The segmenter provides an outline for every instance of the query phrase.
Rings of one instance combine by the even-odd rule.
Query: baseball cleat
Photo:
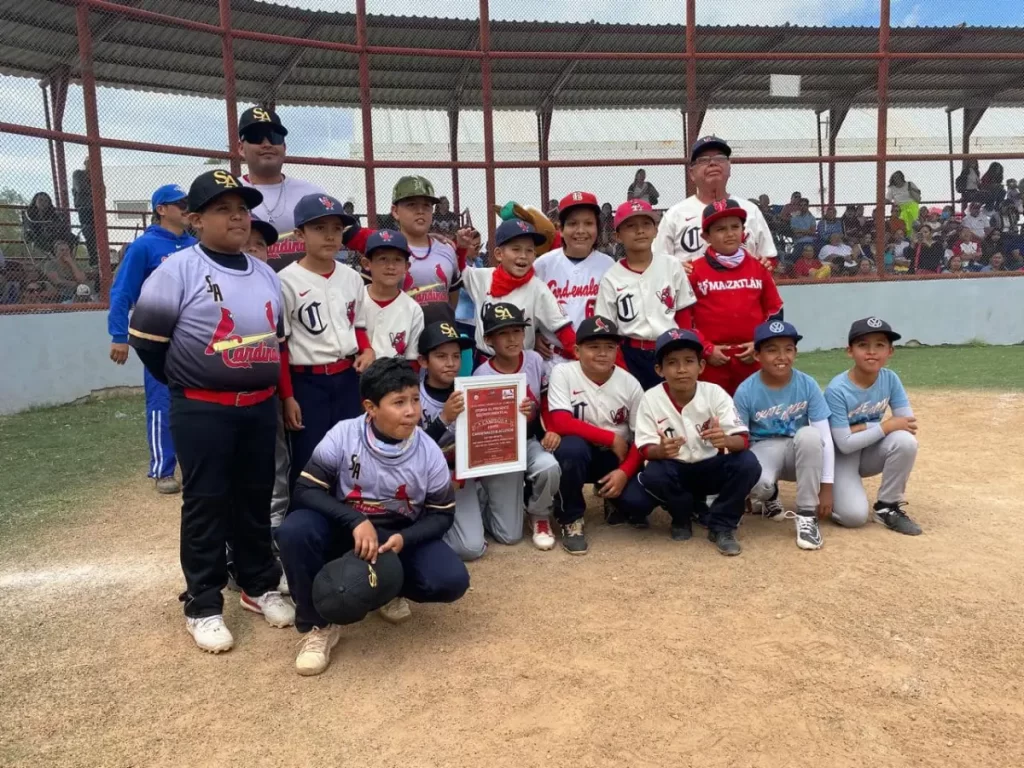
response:
[[[584,531],[584,521],[580,519],[568,524],[562,526],[562,546],[565,551],[572,555],[584,555],[588,552],[589,546]]]
[[[551,550],[555,545],[555,538],[552,532],[550,522],[547,518],[535,518],[531,519],[532,539],[534,546],[538,549],[544,551]]]
[[[874,506],[874,520],[885,525],[890,529],[906,535],[916,536],[921,534],[923,529],[901,510],[905,502],[896,502],[890,503],[878,501]]]
[[[269,591],[258,597],[250,597],[243,590],[241,594],[240,603],[243,608],[252,612],[263,615],[269,626],[280,628],[292,626],[295,620],[295,610],[293,605],[277,591]]]
[[[797,546],[802,549],[809,550],[816,550],[821,548],[823,542],[817,520],[814,515],[805,515],[801,514],[796,516],[796,536]]]
[[[201,650],[215,654],[228,651],[233,647],[233,637],[224,622],[222,615],[195,618],[186,616],[186,629],[192,636],[196,644]]]
[[[156,489],[158,493],[169,495],[181,493],[181,486],[178,480],[173,475],[156,479]]]
[[[397,597],[378,610],[380,617],[386,621],[393,624],[399,624],[405,622],[412,616],[411,609],[408,600],[402,597]]]
[[[295,664],[297,673],[304,676],[318,675],[325,671],[329,665],[331,652],[340,640],[340,627],[336,625],[329,625],[323,628],[314,628],[303,635]]]
[[[708,539],[714,543],[721,554],[728,556],[732,556],[739,555],[742,551],[739,543],[735,537],[735,531],[708,531]]]

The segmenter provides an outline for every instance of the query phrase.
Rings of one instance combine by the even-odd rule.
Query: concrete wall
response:
[[[843,347],[851,321],[874,314],[887,320],[905,339],[929,345],[966,343],[978,340],[998,345],[1024,343],[1024,276],[1000,278],[783,286],[781,290],[786,306],[786,317],[803,333],[802,351]],[[87,311],[30,315],[0,315],[0,413],[10,413],[34,406],[69,402],[102,388],[141,385],[142,367],[133,353],[125,367],[110,363],[105,311]]]

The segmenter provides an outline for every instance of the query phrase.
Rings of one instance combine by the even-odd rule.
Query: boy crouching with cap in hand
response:
[[[536,352],[524,348],[525,331],[529,324],[521,309],[513,304],[501,302],[487,306],[482,318],[482,329],[486,342],[494,351],[494,355],[474,371],[474,376],[525,374],[527,384],[527,397],[520,403],[520,412],[526,416],[529,423],[526,472],[513,472],[479,478],[483,526],[501,544],[515,544],[522,538],[525,482],[529,481],[532,493],[525,507],[530,519],[533,543],[539,550],[551,550],[555,543],[550,524],[554,494],[558,490],[561,470],[555,456],[550,452],[557,449],[561,439],[550,431],[537,440],[542,428],[538,420],[539,407],[547,386],[544,359]]]
[[[693,331],[674,329],[661,334],[655,349],[656,371],[664,380],[663,384],[646,392],[640,404],[636,426],[636,445],[648,462],[639,475],[640,482],[671,516],[671,538],[681,541],[691,538],[694,499],[718,494],[707,512],[708,537],[723,555],[738,555],[742,550],[734,535],[744,512],[746,498],[760,477],[761,469],[756,457],[748,451],[747,427],[740,421],[732,400],[720,386],[698,380],[704,368],[702,341]]]
[[[411,251],[404,235],[394,230],[378,230],[368,238],[361,261],[364,272],[371,276],[365,290],[364,312],[367,330],[376,358],[389,357],[401,357],[409,360],[416,367],[419,356],[418,343],[424,324],[423,310],[417,302],[401,290],[408,271]]]
[[[615,324],[606,318],[596,316],[582,320],[577,330],[576,361],[555,366],[551,374],[543,418],[546,426],[562,438],[554,454],[562,470],[555,516],[562,528],[562,547],[572,555],[587,554],[588,545],[584,531],[585,500],[582,489],[587,482],[595,482],[597,495],[608,501],[619,518],[641,525],[656,505],[635,478],[643,460],[632,439],[643,391],[635,378],[615,364],[622,338]]]
[[[379,613],[392,623],[410,617],[407,600],[418,602],[455,602],[469,589],[469,574],[460,559],[443,540],[454,515],[455,501],[450,472],[440,448],[419,427],[421,415],[419,377],[405,359],[385,358],[373,363],[361,376],[360,389],[365,415],[337,423],[318,445],[295,486],[292,510],[277,531],[277,540],[296,609],[296,628],[304,637],[295,663],[299,675],[316,675],[328,668],[331,650],[339,640],[340,627],[330,624],[317,612],[313,599],[313,581],[325,564],[351,551],[373,565],[379,553],[396,552],[405,573],[400,595]]]

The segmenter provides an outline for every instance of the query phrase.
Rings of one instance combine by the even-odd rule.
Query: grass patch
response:
[[[0,513],[0,539],[42,523],[56,522],[65,517],[73,518],[75,507],[98,487],[118,484],[127,476],[147,471],[148,459],[145,431],[145,409],[143,396],[128,396],[71,405],[34,409],[14,415],[0,417]]]

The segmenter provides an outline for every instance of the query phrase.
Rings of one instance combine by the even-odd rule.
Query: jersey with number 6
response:
[[[695,196],[690,196],[667,210],[661,220],[652,248],[655,254],[664,254],[673,256],[681,262],[691,261],[703,255],[708,245],[702,234],[702,216],[706,205]],[[747,213],[745,228],[745,247],[756,256],[764,258],[777,258],[777,251],[768,226],[758,206],[743,198],[729,198],[736,200]]]
[[[337,262],[330,276],[313,273],[296,261],[279,272],[284,306],[284,330],[288,340],[289,363],[296,365],[326,365],[356,354],[359,348],[355,331],[366,327],[364,308],[365,291],[362,279],[354,270]]]
[[[605,253],[593,251],[585,258],[578,260],[568,258],[562,249],[556,249],[538,258],[534,265],[535,274],[549,288],[565,314],[570,320],[575,331],[584,319],[593,315],[602,278],[615,261]],[[543,333],[553,344],[557,344],[555,337],[549,332]]]
[[[615,320],[621,334],[634,339],[654,340],[666,331],[677,327],[675,316],[677,312],[695,303],[696,299],[681,263],[669,257],[656,255],[643,273],[632,270],[624,261],[617,262],[605,273],[600,286],[595,314]]]
[[[629,444],[635,429],[637,412],[644,393],[640,384],[630,373],[618,367],[614,368],[611,377],[603,384],[598,384],[587,377],[578,361],[556,365],[550,376],[547,395],[549,411],[566,411],[575,418],[599,428],[613,432]]]

